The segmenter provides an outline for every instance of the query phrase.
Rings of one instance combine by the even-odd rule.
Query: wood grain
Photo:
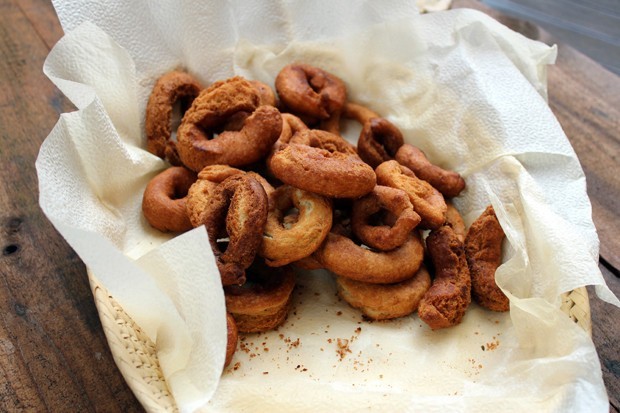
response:
[[[83,264],[71,249],[55,231],[39,209],[36,173],[33,167],[39,146],[58,118],[60,113],[72,109],[58,90],[44,77],[41,68],[50,46],[58,37],[58,23],[49,24],[54,15],[49,7],[27,15],[14,1],[1,1],[0,6],[0,124],[0,152],[2,159],[0,178],[0,302],[2,309],[0,316],[0,411],[142,411],[141,407],[125,383],[113,361],[95,309]]]
[[[84,411],[139,412],[144,411],[122,378],[110,354],[93,301],[83,264],[45,218],[38,206],[36,173],[33,166],[41,143],[62,112],[72,110],[70,104],[42,73],[42,64],[50,49],[63,34],[49,0],[0,0],[0,157],[0,324],[0,411]],[[617,177],[620,85],[618,79],[582,55],[561,45],[557,65],[549,71],[550,103],[583,164],[593,205],[593,216],[601,238],[602,270],[611,289],[620,296],[620,281],[617,276],[620,265],[620,242],[615,236],[620,228],[618,197],[620,190]],[[590,287],[593,327],[593,340],[599,353],[604,378],[610,398],[610,410],[618,412],[620,395],[619,324],[620,310],[600,301]],[[550,42],[556,41],[534,25],[495,14],[501,21],[531,37]],[[461,0],[460,5],[480,6],[478,2]]]

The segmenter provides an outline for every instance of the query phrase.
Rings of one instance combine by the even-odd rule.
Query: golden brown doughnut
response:
[[[245,270],[252,262],[260,245],[267,216],[268,206],[267,196],[263,187],[255,178],[248,174],[236,174],[227,178],[213,189],[204,207],[204,222],[212,249],[222,278],[223,285],[242,284],[245,280]],[[229,241],[225,251],[221,251],[217,240],[228,237]]]
[[[474,221],[468,231],[465,241],[465,250],[472,280],[472,295],[475,301],[485,308],[495,311],[509,311],[509,300],[495,282],[495,272],[501,261],[502,242],[505,236],[504,232],[496,216],[492,206],[488,206],[481,216]]]
[[[328,119],[331,114],[341,111],[346,99],[346,87],[343,81],[337,77],[321,69],[307,64],[295,63],[284,67],[276,77],[275,85],[277,93],[284,105],[294,113],[306,115],[318,119]]]
[[[431,285],[430,275],[423,265],[414,276],[398,283],[390,284],[375,284],[351,280],[344,277],[336,277],[336,283],[339,296],[353,307],[361,310],[363,314],[372,319],[377,320],[391,319],[406,316],[417,310],[420,301]]]
[[[453,228],[458,238],[461,242],[465,242],[466,230],[465,225],[461,215],[451,202],[446,202],[447,208],[445,225],[448,225]]]
[[[292,263],[295,267],[306,270],[313,270],[322,269],[324,268],[322,264],[318,261],[311,255],[309,256],[301,259]]]
[[[427,228],[437,228],[445,223],[447,207],[442,194],[427,182],[420,179],[409,169],[401,165],[396,160],[391,160],[381,164],[376,168],[377,182],[382,185],[400,189],[407,193],[414,208],[415,212],[419,214],[422,219],[421,226]]]
[[[283,323],[290,309],[292,294],[295,283],[294,272],[288,267],[269,268],[255,262],[247,271],[247,283],[241,286],[228,286],[224,288],[225,292],[226,307],[235,319],[239,331],[246,333],[262,332],[274,329]]]
[[[266,84],[257,80],[249,80],[250,84],[257,90],[259,95],[260,105],[264,105],[277,106],[277,101],[276,96],[273,90]]]
[[[227,340],[226,355],[225,360],[224,367],[227,367],[231,362],[237,347],[238,341],[238,331],[236,323],[233,316],[229,313],[226,314],[227,328]]]
[[[419,269],[423,259],[424,251],[423,246],[417,231],[413,231],[406,242],[400,247],[388,252],[378,252],[370,250],[358,245],[346,236],[335,233],[333,229],[328,235],[323,244],[313,255],[325,268],[340,276],[363,282],[387,284],[400,282],[412,277]]]
[[[156,175],[147,185],[144,192],[142,204],[142,210],[145,217],[151,226],[161,231],[168,232],[183,232],[193,228],[186,211],[186,199],[189,189],[196,180],[196,174],[193,172],[183,167],[171,167]]]
[[[370,193],[359,199],[354,201],[352,210],[351,223],[353,233],[365,244],[373,248],[383,251],[389,251],[402,245],[408,238],[410,232],[420,223],[421,217],[413,211],[413,207],[406,193],[399,189],[378,185]],[[395,218],[394,224],[388,225],[381,219],[377,222],[369,222],[374,217],[382,210],[390,212]]]
[[[403,136],[399,129],[385,118],[373,118],[368,120],[364,124],[358,140],[357,149],[360,158],[374,168],[385,161],[392,160],[400,147],[404,144]]]
[[[362,196],[370,192],[376,184],[376,177],[374,171],[358,157],[351,145],[342,138],[325,131],[315,130],[303,130],[296,133],[291,139],[289,144],[285,144],[272,155],[270,162],[270,168],[274,175],[283,182],[298,188],[329,197],[354,198]]]
[[[147,140],[147,150],[159,157],[167,160],[174,165],[181,165],[177,151],[175,142],[171,140],[172,128],[171,124],[173,107],[177,101],[181,101],[181,106],[187,108],[199,94],[202,87],[196,79],[187,73],[179,71],[171,71],[158,79],[150,95],[146,110],[145,125]]]
[[[331,229],[332,219],[331,201],[323,197],[288,185],[282,185],[269,196],[269,211],[259,254],[264,257],[268,266],[278,267],[299,260],[312,254],[321,244]],[[287,211],[294,207],[299,211],[293,222],[287,224],[284,219]]]
[[[449,171],[433,164],[427,159],[423,151],[412,145],[408,144],[404,144],[396,151],[395,158],[400,164],[405,166],[415,173],[419,178],[428,182],[446,197],[456,197],[465,187],[465,181],[459,174],[453,171]]]
[[[452,228],[448,226],[443,226],[438,229],[432,231],[426,240],[427,249],[435,269],[435,277],[431,286],[424,296],[418,308],[419,317],[433,330],[453,326],[460,323],[471,300],[471,281],[463,244],[458,238]]]
[[[375,118],[381,118],[378,114],[367,108],[359,104],[352,102],[346,102],[343,108],[343,117],[354,119],[362,125],[363,125],[369,120]]]
[[[192,225],[196,227],[204,224],[206,220],[205,210],[211,195],[218,184],[227,178],[234,175],[245,174],[241,170],[224,165],[212,165],[204,168],[198,174],[197,179],[188,192],[186,204],[187,214]]]
[[[199,171],[208,165],[219,164],[238,166],[250,164],[259,160],[267,154],[281,133],[282,123],[281,115],[275,107],[266,105],[259,106],[260,98],[257,90],[246,80],[238,76],[222,82],[218,82],[202,92],[194,101],[191,107],[186,113],[178,130],[177,147],[180,158],[184,164],[192,170]],[[240,131],[238,122],[234,122],[234,130],[220,130],[234,114],[252,113],[244,119]],[[219,132],[216,137],[212,135]]]

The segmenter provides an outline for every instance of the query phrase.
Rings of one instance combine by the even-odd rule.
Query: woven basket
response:
[[[96,278],[89,273],[89,279],[98,313],[114,359],[125,380],[137,398],[148,412],[179,412],[161,371],[154,343],[148,337],[125,312],[104,287],[99,284]],[[584,286],[562,296],[561,310],[591,335],[591,322],[589,300],[587,291]]]

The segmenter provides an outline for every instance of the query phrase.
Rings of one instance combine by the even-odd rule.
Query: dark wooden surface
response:
[[[49,411],[60,412],[81,411],[130,412],[143,410],[125,383],[114,363],[106,342],[90,292],[84,265],[45,218],[38,206],[37,180],[34,165],[40,144],[56,122],[60,113],[72,110],[70,104],[42,73],[42,64],[50,49],[63,34],[49,0],[0,0],[0,309],[0,411]],[[620,194],[618,167],[620,124],[620,79],[570,48],[561,46],[558,64],[549,70],[550,103],[584,166],[596,224],[601,238],[601,268],[611,289],[619,296],[620,241],[616,235],[620,232],[618,198]],[[610,410],[618,412],[620,395],[620,310],[602,302],[590,291],[593,325],[593,339],[599,352],[605,381],[610,398]],[[504,20],[508,25],[546,41],[554,41],[536,27],[512,20]],[[457,1],[456,6],[468,5],[479,6],[476,2]]]

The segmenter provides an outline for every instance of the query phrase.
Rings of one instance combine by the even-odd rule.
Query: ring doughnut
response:
[[[301,259],[297,261],[293,262],[293,265],[298,268],[306,270],[313,270],[322,269],[324,268],[322,264],[315,259],[312,255],[309,256]]]
[[[365,316],[375,320],[386,320],[406,316],[417,310],[421,299],[429,288],[431,284],[430,276],[423,264],[415,275],[407,280],[392,284],[374,284],[351,280],[344,277],[336,277],[338,295],[352,307],[360,309]]]
[[[392,160],[400,147],[404,144],[403,135],[397,127],[387,120],[383,118],[372,118],[365,122],[359,137],[357,146],[358,154],[363,160],[374,168],[385,161]]]
[[[267,196],[263,187],[255,178],[248,174],[237,174],[224,179],[211,193],[204,207],[204,224],[207,230],[208,236],[222,279],[222,285],[243,284],[245,280],[245,269],[249,267],[254,259],[260,245],[265,224],[267,218],[268,206]],[[230,239],[224,252],[220,250],[217,240],[226,237]]]
[[[392,160],[381,163],[376,169],[377,182],[382,185],[400,189],[406,192],[410,199],[416,213],[418,213],[422,219],[421,226],[432,229],[437,228],[445,223],[447,207],[442,194],[427,182],[418,178],[411,170],[401,165],[396,160]]]
[[[373,189],[376,183],[376,177],[372,168],[361,160],[349,143],[339,136],[321,130],[302,130],[292,137],[289,144],[285,144],[272,155],[269,166],[272,172],[282,182],[307,191],[330,197],[355,198],[365,195]]]
[[[147,104],[145,122],[145,127],[147,139],[147,150],[159,157],[167,160],[172,164],[178,166],[182,165],[178,155],[175,142],[171,140],[172,130],[172,117],[173,107],[177,100],[181,102],[182,109],[189,107],[201,91],[202,87],[196,79],[187,73],[179,71],[171,71],[158,79],[152,91]]]
[[[461,242],[465,242],[466,232],[465,225],[462,217],[459,212],[454,206],[451,202],[446,202],[447,208],[445,225],[452,227],[458,238]]]
[[[333,113],[341,111],[346,99],[346,87],[343,81],[337,77],[319,68],[306,64],[297,63],[286,66],[280,71],[276,78],[275,83],[276,90],[284,105],[294,113],[305,115],[322,120],[329,118]]]
[[[193,227],[197,227],[204,224],[206,220],[206,215],[205,208],[213,192],[217,185],[227,178],[234,175],[243,174],[244,172],[238,169],[230,167],[226,165],[212,165],[206,167],[198,173],[197,179],[188,192],[186,204],[187,214]]]
[[[346,236],[331,231],[322,245],[312,256],[327,269],[340,276],[359,281],[371,283],[388,284],[400,282],[412,277],[418,271],[423,260],[424,252],[423,246],[417,231],[410,233],[408,240],[400,247],[388,252],[376,252],[359,246]]]
[[[180,167],[171,167],[156,175],[147,185],[143,194],[142,207],[143,214],[150,225],[159,230],[165,232],[183,232],[193,228],[186,211],[186,200],[189,189],[196,180],[196,174],[188,169]]]
[[[353,204],[351,219],[351,224],[353,232],[363,243],[373,248],[383,251],[389,251],[402,245],[408,238],[409,234],[420,222],[420,216],[414,212],[413,207],[406,193],[398,189],[377,185],[372,192],[357,200]],[[391,226],[382,221],[376,225],[368,221],[382,210],[387,210],[397,218]]]
[[[475,301],[484,307],[493,311],[508,311],[510,306],[509,300],[495,282],[495,272],[501,261],[502,242],[505,236],[504,232],[495,214],[493,207],[489,206],[471,225],[465,240],[465,250],[472,280],[472,295]]]
[[[457,237],[453,229],[448,226],[443,226],[438,229],[432,231],[426,240],[427,249],[435,269],[435,277],[431,286],[424,296],[418,308],[419,317],[433,330],[453,326],[460,323],[471,300],[471,281],[463,244]]]
[[[346,102],[343,108],[343,116],[347,118],[353,119],[363,125],[369,120],[375,118],[380,118],[380,116],[376,113],[366,107],[356,103],[352,102]]]
[[[264,105],[277,106],[277,101],[276,96],[273,90],[266,84],[260,81],[256,80],[249,80],[250,84],[256,89],[259,95],[259,104]]]
[[[268,266],[278,267],[299,260],[312,254],[322,243],[330,230],[332,222],[332,211],[330,201],[324,197],[287,185],[282,185],[269,196],[269,211],[259,254],[264,257]],[[299,211],[293,222],[287,224],[285,219],[286,211],[294,207]]]
[[[453,171],[449,171],[431,163],[426,157],[423,151],[413,145],[405,144],[396,151],[395,158],[400,164],[405,166],[414,172],[419,178],[428,182],[446,197],[456,197],[465,187],[465,181],[459,174]]]
[[[255,262],[247,271],[247,283],[241,286],[228,286],[224,288],[225,294],[226,307],[235,319],[239,331],[245,333],[262,332],[274,329],[283,323],[287,315],[291,305],[292,292],[295,284],[294,272],[287,266],[267,269]]]
[[[258,92],[249,82],[242,78],[236,77],[222,82],[218,82],[202,92],[194,101],[191,107],[185,114],[178,130],[177,147],[181,161],[192,170],[199,171],[208,165],[219,164],[238,166],[250,164],[259,160],[267,154],[281,133],[282,125],[281,115],[275,107],[267,105],[259,106],[260,100]],[[232,122],[231,130],[220,130],[234,115],[244,117],[244,113],[252,113],[243,122],[240,130],[238,121]],[[217,136],[212,136],[218,132]]]
[[[224,367],[227,367],[231,362],[237,347],[238,341],[238,331],[236,323],[233,317],[230,313],[226,313],[227,329],[227,338],[226,355],[225,360]]]

